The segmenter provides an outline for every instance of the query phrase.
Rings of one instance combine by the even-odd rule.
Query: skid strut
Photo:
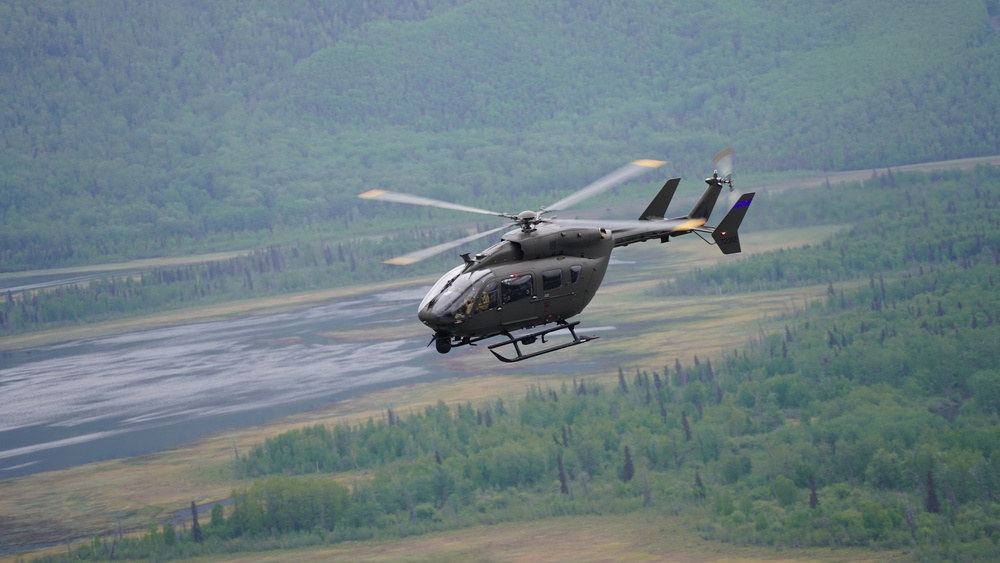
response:
[[[502,333],[510,340],[488,346],[489,351],[498,359],[503,362],[512,363],[535,357],[562,349],[585,343],[598,338],[597,336],[580,336],[574,331],[580,320],[572,323],[560,322],[557,326],[514,337],[509,332]],[[545,344],[545,335],[564,329],[568,330],[573,339],[572,341],[528,354],[521,353],[520,344],[529,345],[535,342],[540,337]],[[495,349],[511,345],[515,348],[516,356],[512,358],[501,355]]]

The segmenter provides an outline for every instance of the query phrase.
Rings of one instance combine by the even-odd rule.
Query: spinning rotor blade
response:
[[[385,261],[386,264],[401,265],[406,265],[411,264],[459,246],[465,243],[479,239],[510,227],[510,224],[499,227],[456,240],[451,241],[396,257]]]
[[[563,210],[573,205],[645,173],[666,163],[662,161],[645,159],[634,161],[590,184],[575,193],[544,208],[547,211]]]
[[[506,214],[442,201],[423,197],[375,189],[357,195],[361,198],[423,206],[435,207],[439,208],[473,213],[496,216],[507,218],[515,218],[510,215]]]
[[[733,173],[733,150],[731,147],[727,147],[718,152],[713,158],[712,162],[714,167],[722,178],[730,180]]]
[[[727,147],[717,153],[713,158],[713,166],[719,175],[729,186],[729,192],[728,199],[730,208],[735,204],[743,193],[735,189],[732,180],[734,168],[734,156],[732,147]]]

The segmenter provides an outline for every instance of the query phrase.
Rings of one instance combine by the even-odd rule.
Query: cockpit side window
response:
[[[485,287],[478,301],[478,310],[481,312],[496,308],[499,303],[499,284],[495,281],[490,281]]]
[[[570,284],[577,283],[580,279],[582,270],[582,266],[576,265],[570,267]]]
[[[501,286],[502,302],[506,304],[523,299],[532,295],[532,274],[522,274],[510,277],[501,281]]]
[[[545,270],[542,274],[542,279],[543,291],[547,291],[560,288],[562,285],[562,269]]]

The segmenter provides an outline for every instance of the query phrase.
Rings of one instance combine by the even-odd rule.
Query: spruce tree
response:
[[[811,473],[809,476],[809,486],[810,490],[809,505],[812,510],[818,507],[819,503],[815,481],[814,477]]]
[[[561,451],[560,453],[557,453],[557,459],[558,473],[560,484],[560,492],[565,495],[568,495],[569,493],[567,478],[564,468]]]
[[[625,445],[624,452],[624,464],[621,472],[620,477],[623,482],[628,482],[634,477],[634,466],[631,457],[629,447]]]
[[[696,498],[701,499],[707,498],[706,491],[702,481],[698,470],[696,470],[694,491]]]
[[[198,519],[198,513],[196,505],[192,500],[190,509],[192,516],[192,538],[195,543],[201,543],[203,539],[202,531]]]
[[[927,470],[926,481],[927,491],[926,508],[927,512],[934,513],[940,513],[940,505],[937,497],[935,484],[934,482],[932,470]]]

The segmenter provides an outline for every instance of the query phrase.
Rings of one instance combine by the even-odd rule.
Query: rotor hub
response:
[[[533,230],[535,224],[539,223],[540,217],[540,213],[530,210],[526,210],[519,213],[515,218],[518,224],[519,224],[523,231],[528,231]]]

